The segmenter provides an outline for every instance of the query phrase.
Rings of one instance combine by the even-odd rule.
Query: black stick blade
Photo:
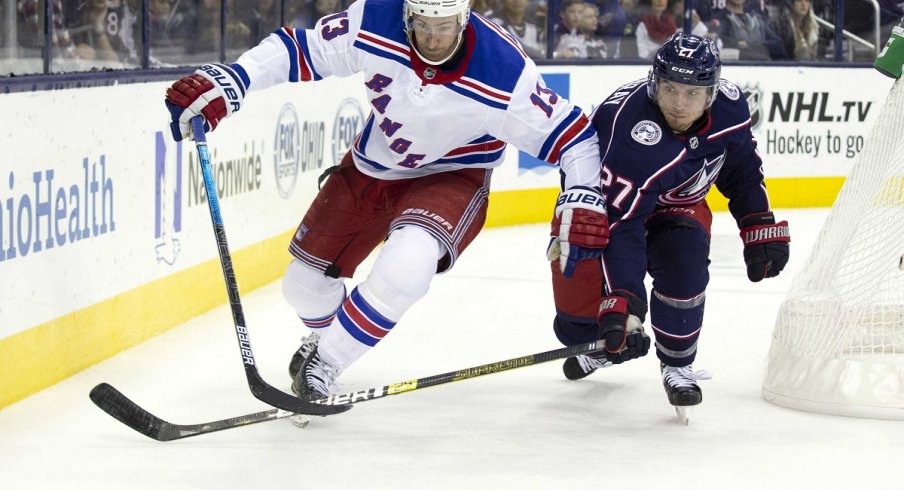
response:
[[[159,441],[171,441],[213,432],[289,417],[296,412],[277,409],[273,409],[205,423],[195,424],[178,424],[169,422],[152,414],[138,405],[112,386],[106,383],[101,383],[93,388],[90,393],[90,398],[99,408],[119,421],[146,436]],[[308,403],[316,409],[326,409],[339,408],[337,413],[352,408],[349,404],[331,406],[304,402],[307,409]]]
[[[128,398],[115,388],[107,383],[100,383],[92,389],[89,395],[92,402],[105,412],[136,431],[146,436],[159,441],[170,440],[162,429],[170,424],[148,412]]]

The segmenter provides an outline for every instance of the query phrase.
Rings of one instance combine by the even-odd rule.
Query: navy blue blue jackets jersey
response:
[[[602,165],[602,184],[607,203],[610,223],[610,241],[603,259],[604,280],[608,290],[627,289],[642,298],[646,297],[643,283],[647,267],[646,258],[645,221],[651,213],[661,208],[690,206],[703,200],[714,184],[729,200],[729,209],[737,222],[746,214],[769,211],[768,197],[763,181],[762,163],[750,127],[749,107],[737,86],[721,80],[716,99],[707,114],[705,124],[697,130],[686,134],[676,134],[670,130],[658,107],[648,99],[646,80],[639,80],[623,86],[610,95],[593,113],[592,122],[598,132]]]

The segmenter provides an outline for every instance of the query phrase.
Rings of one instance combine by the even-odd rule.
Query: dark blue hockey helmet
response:
[[[720,80],[721,62],[718,48],[715,42],[711,39],[683,33],[679,31],[673,34],[656,52],[648,78],[648,96],[655,103],[659,89],[659,81],[664,80],[689,85],[708,87],[708,98],[706,107],[710,107],[715,98],[716,90]]]

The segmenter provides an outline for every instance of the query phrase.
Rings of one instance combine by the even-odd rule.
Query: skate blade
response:
[[[289,417],[290,422],[297,428],[304,428],[310,423],[313,418],[312,416],[304,414],[296,414]]]
[[[685,425],[689,425],[689,419],[691,411],[691,406],[675,406],[675,410],[679,421]]]

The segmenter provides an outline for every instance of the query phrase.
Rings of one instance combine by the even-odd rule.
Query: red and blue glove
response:
[[[551,240],[546,254],[550,261],[559,260],[560,269],[566,278],[570,278],[578,261],[601,257],[609,239],[609,226],[604,198],[598,191],[588,188],[576,187],[561,193],[558,199],[551,227]]]
[[[779,275],[789,260],[789,251],[790,233],[787,221],[776,223],[772,212],[767,212],[747,215],[740,220],[741,229],[740,234],[744,244],[743,254],[747,269],[747,275],[750,281],[756,282]]]
[[[238,111],[244,99],[246,87],[236,71],[229,66],[211,63],[203,65],[191,75],[183,77],[175,82],[166,91],[165,103],[171,115],[171,130],[174,140],[179,141],[191,135],[191,119],[199,114],[205,117],[205,130],[209,132],[216,128],[220,120]]]

